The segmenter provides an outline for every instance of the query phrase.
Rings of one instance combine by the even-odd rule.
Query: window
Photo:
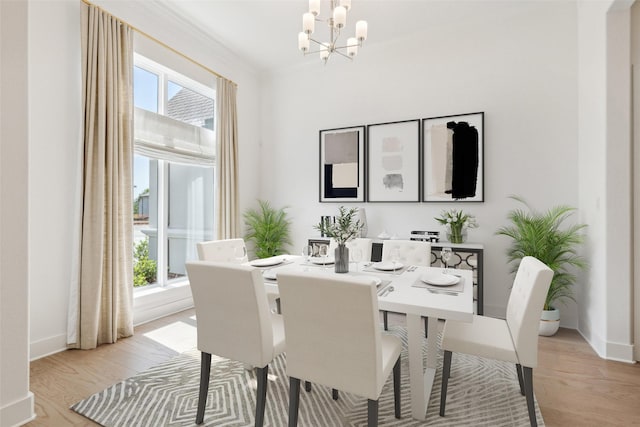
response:
[[[185,277],[185,262],[197,258],[196,242],[214,239],[214,180],[215,126],[214,119],[215,93],[213,88],[209,88],[148,59],[136,54],[134,73],[134,179],[134,286],[158,285],[163,286]]]

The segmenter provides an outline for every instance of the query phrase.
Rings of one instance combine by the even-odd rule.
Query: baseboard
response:
[[[60,335],[54,336],[36,341],[30,343],[30,361],[32,361],[57,353],[67,349],[66,334],[62,334]]]
[[[28,392],[25,397],[17,401],[11,403],[0,408],[0,426],[15,427],[23,425],[30,421],[34,420],[36,417],[34,410],[34,396],[32,392]]]
[[[607,342],[606,349],[606,358],[609,360],[622,362],[629,363],[635,363],[634,354],[634,346],[631,344],[624,344],[609,342]]]

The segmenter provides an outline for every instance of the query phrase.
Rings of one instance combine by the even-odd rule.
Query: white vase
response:
[[[360,233],[360,237],[366,237],[368,232],[367,222],[366,215],[364,208],[358,208],[357,217],[357,218],[362,225],[362,227]]]
[[[557,333],[560,323],[560,311],[555,308],[551,310],[543,310],[541,314],[541,318],[539,328],[539,335],[544,336],[551,336]]]

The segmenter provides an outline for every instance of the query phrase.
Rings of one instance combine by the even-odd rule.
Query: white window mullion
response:
[[[168,162],[159,159],[158,164],[158,262],[157,277],[159,285],[164,286],[168,283],[167,271],[168,273],[168,241],[167,237],[168,211],[168,189],[167,180]]]

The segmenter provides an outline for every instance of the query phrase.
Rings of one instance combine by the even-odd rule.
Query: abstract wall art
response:
[[[423,155],[423,201],[430,202],[480,202],[484,201],[483,160],[484,136],[484,112],[473,113],[422,119],[423,143],[422,151]]]
[[[364,174],[365,165],[364,161],[365,133],[365,126],[356,126],[356,127],[321,130],[319,135],[320,143],[320,189],[319,202],[363,202],[365,197]]]
[[[418,202],[420,198],[420,120],[409,120],[405,121],[367,125],[367,201],[372,202]]]

